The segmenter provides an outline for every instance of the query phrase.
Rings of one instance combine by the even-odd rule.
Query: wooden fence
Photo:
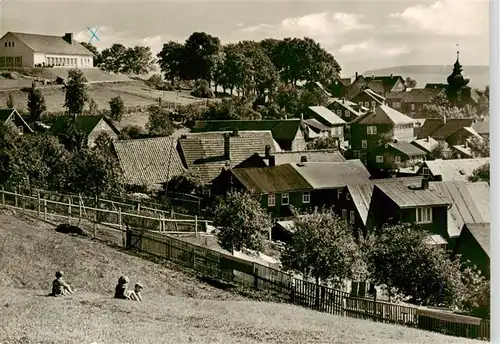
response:
[[[266,291],[288,302],[332,314],[372,320],[380,322],[404,325],[451,335],[482,339],[490,339],[490,324],[489,320],[436,311],[424,313],[427,309],[421,307],[395,304],[352,296],[346,292],[330,288],[296,278],[285,272],[242,259],[168,236],[141,230],[132,229],[127,232],[127,248],[134,248],[174,262],[193,269],[207,276],[261,290]]]
[[[70,219],[89,220],[94,224],[94,238],[97,224],[101,223],[114,228],[125,234],[123,243],[126,248],[132,248],[154,255],[195,270],[206,276],[268,292],[284,301],[327,313],[401,325],[470,338],[490,339],[490,324],[488,320],[444,312],[432,311],[421,307],[396,304],[351,296],[349,293],[302,280],[282,271],[201,246],[177,239],[166,234],[172,229],[177,233],[182,232],[179,224],[186,224],[198,234],[200,220],[164,218],[162,213],[157,217],[149,216],[135,212],[123,211],[119,205],[117,210],[104,209],[102,200],[96,200],[95,204],[90,206],[83,202],[75,203],[71,197],[65,202],[44,198],[43,192],[38,192],[36,196],[20,194],[16,192],[6,191],[3,187],[0,196],[2,205],[35,213],[46,220],[49,215]],[[203,224],[210,222],[203,220]]]

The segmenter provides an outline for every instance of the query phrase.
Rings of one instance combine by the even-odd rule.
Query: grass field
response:
[[[218,289],[200,281],[192,274],[169,264],[154,263],[96,242],[55,232],[51,226],[30,218],[3,212],[0,216],[0,323],[0,343],[9,344],[62,343],[294,343],[481,343],[398,326],[328,315],[290,305],[248,300],[236,293]],[[127,274],[133,283],[139,280],[145,285],[142,304],[111,299],[117,276]],[[54,272],[59,269],[65,271],[67,281],[78,290],[73,296],[58,299],[46,297]]]

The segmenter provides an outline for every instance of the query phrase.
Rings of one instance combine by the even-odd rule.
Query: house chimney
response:
[[[228,160],[230,160],[230,137],[229,133],[225,133],[227,134],[224,134],[224,157]]]
[[[274,167],[275,165],[275,157],[274,155],[270,155],[268,159],[268,167]]]
[[[430,136],[427,136],[426,141],[429,142],[430,142]]]
[[[356,72],[355,75],[355,79],[359,78],[358,77],[358,72]]]
[[[429,180],[427,178],[423,178],[421,184],[421,189],[426,190],[429,188]]]
[[[443,115],[443,123],[446,124],[446,115]]]
[[[238,127],[235,127],[233,130],[232,136],[233,135],[234,137],[238,137],[239,135]]]
[[[70,44],[73,44],[73,33],[66,33],[63,37],[64,40]]]
[[[271,147],[270,145],[266,145],[265,148],[265,158],[269,158],[270,156]]]
[[[390,78],[392,79],[393,78],[393,74],[390,74]]]
[[[307,162],[307,156],[301,156],[301,158],[300,162],[303,163]]]
[[[465,148],[468,148],[468,142],[466,139],[464,144]]]
[[[302,112],[301,111],[300,119],[303,121],[304,120],[304,116]]]

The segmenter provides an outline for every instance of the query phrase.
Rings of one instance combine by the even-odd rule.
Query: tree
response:
[[[281,109],[285,111],[285,113],[295,116],[301,110],[300,95],[299,89],[295,86],[291,85],[286,85],[282,84],[279,85],[275,96],[275,100]]]
[[[169,119],[169,114],[164,111],[161,106],[153,105],[148,108],[149,114],[149,118],[146,127],[151,137],[162,136],[170,136],[174,131],[173,124],[170,118]]]
[[[210,35],[204,32],[195,32],[189,36],[184,45],[184,53],[182,62],[181,75],[182,79],[191,80],[205,79],[210,83],[213,79],[216,64],[221,46],[219,38]]]
[[[323,136],[317,138],[312,141],[308,142],[306,148],[308,150],[315,150],[330,149],[334,149],[338,148],[339,142],[338,138],[337,137],[329,136]]]
[[[380,229],[369,235],[366,241],[370,243],[367,247],[366,260],[371,278],[375,284],[386,286],[390,295],[408,298],[409,302],[420,305],[443,306],[451,307],[456,306],[460,307],[468,299],[471,288],[470,280],[476,281],[479,277],[477,273],[463,265],[458,258],[452,258],[444,248],[429,243],[428,238],[432,234],[416,226],[408,224],[400,224],[396,225],[385,225]]]
[[[4,185],[8,184],[12,180],[12,176],[15,166],[16,156],[18,152],[18,145],[21,137],[15,133],[11,126],[6,125],[0,122],[0,184]],[[14,183],[9,185],[16,185]]]
[[[68,73],[68,81],[64,87],[65,93],[65,102],[64,106],[68,109],[70,115],[73,115],[76,119],[76,116],[81,114],[86,103],[88,99],[86,82],[88,82],[82,71],[78,69],[71,69]]]
[[[147,135],[146,134],[141,126],[135,125],[130,125],[123,127],[120,132],[120,139],[124,140],[131,139],[138,139],[143,138]]]
[[[66,118],[62,124],[61,133],[59,136],[59,140],[65,147],[69,151],[78,151],[84,148],[87,144],[87,139],[86,135],[79,127],[75,118]]]
[[[295,230],[293,234],[291,243],[287,245],[282,253],[281,260],[284,270],[293,271],[315,279],[317,286],[320,282],[329,283],[335,287],[339,287],[345,279],[356,279],[363,278],[361,255],[359,248],[354,239],[353,230],[346,221],[340,218],[330,209],[323,209],[312,213],[296,217],[293,221]],[[315,300],[319,300],[319,294]]]
[[[110,48],[104,49],[101,54],[101,59],[100,68],[105,71],[108,72],[118,73],[122,71],[124,67],[124,60],[127,52],[127,48],[121,44],[113,44]]]
[[[483,165],[482,165],[475,169],[472,173],[467,179],[468,181],[473,182],[485,181],[490,182],[490,165],[491,164],[487,163]]]
[[[472,153],[475,158],[485,157],[489,157],[490,155],[490,144],[489,140],[474,136],[474,137],[469,138],[467,141],[468,146],[470,149]]]
[[[117,122],[120,122],[123,116],[125,108],[124,105],[122,98],[119,96],[113,98],[109,101],[110,109],[110,118]]]
[[[304,113],[308,107],[313,106],[324,106],[328,105],[329,97],[323,90],[318,87],[314,87],[309,89],[304,90],[300,96],[301,112]]]
[[[413,88],[417,87],[417,81],[409,77],[408,76],[405,80],[405,86],[408,88]]]
[[[156,62],[152,55],[151,48],[146,46],[135,46],[135,47],[126,49],[126,50],[122,57],[123,61],[119,70],[119,72],[126,73],[133,73],[137,75],[141,75],[146,74],[153,70]]]
[[[86,48],[88,50],[94,55],[93,64],[94,67],[98,67],[100,65],[101,61],[101,55],[97,49],[92,43],[88,42],[80,42],[80,44]]]
[[[170,80],[173,86],[175,82],[175,79],[181,77],[181,68],[183,64],[184,52],[184,45],[180,43],[173,41],[169,41],[163,45],[162,50],[157,54],[158,62],[163,73],[164,73],[165,79]]]
[[[208,104],[209,105],[204,115],[204,119],[209,120],[257,120],[261,119],[261,115],[252,108],[253,101],[249,100],[245,97],[237,98],[236,97],[232,99],[225,99],[221,102]]]
[[[99,110],[98,105],[93,98],[91,98],[88,105],[89,109],[89,114],[93,116],[97,115],[99,114]]]
[[[191,93],[194,97],[207,98],[212,98],[214,97],[214,93],[210,87],[210,86],[207,80],[202,79],[195,82],[195,88]]]
[[[15,105],[14,99],[11,93],[9,93],[7,97],[6,103],[6,107],[10,109],[13,109]]]
[[[45,99],[42,93],[39,89],[35,88],[35,85],[33,84],[28,93],[28,102],[27,106],[30,114],[30,120],[34,122],[35,121],[39,121],[42,113],[46,110],[46,106]]]
[[[202,180],[196,175],[190,171],[187,171],[182,174],[175,176],[168,182],[168,191],[170,192],[188,194],[197,194],[202,192],[203,184]]]
[[[453,153],[447,142],[445,141],[440,140],[431,150],[429,155],[429,159],[431,160],[436,159],[449,159],[451,158]]]
[[[190,128],[194,125],[197,120],[201,120],[205,117],[207,109],[206,107],[201,107],[195,104],[190,104],[182,105],[176,108],[172,115],[173,120],[181,123],[186,127]]]
[[[234,250],[240,251],[244,247],[253,250],[261,250],[263,246],[264,233],[270,229],[272,225],[270,215],[260,206],[260,197],[247,192],[240,192],[232,190],[225,195],[227,197],[219,199],[215,207],[214,216],[214,226],[220,227],[217,235],[218,241],[222,248],[232,252]]]

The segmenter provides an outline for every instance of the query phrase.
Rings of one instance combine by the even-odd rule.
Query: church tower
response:
[[[463,94],[462,89],[470,83],[470,79],[467,75],[463,73],[463,68],[459,61],[459,51],[457,51],[457,58],[455,63],[453,69],[452,73],[448,76],[447,80],[448,84],[448,97],[450,101],[455,102],[461,102]]]

